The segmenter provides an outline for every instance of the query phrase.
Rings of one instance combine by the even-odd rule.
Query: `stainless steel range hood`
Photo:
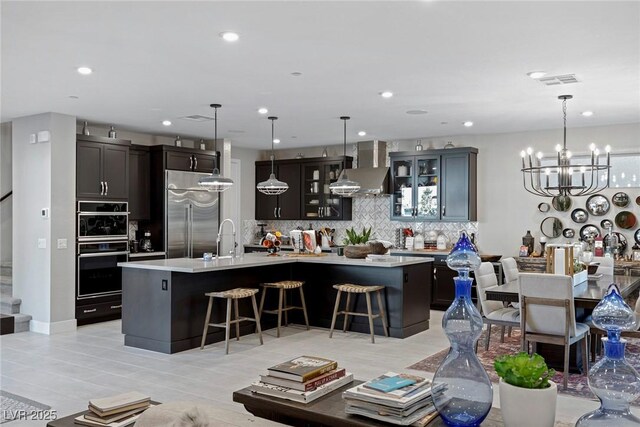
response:
[[[389,169],[386,165],[387,150],[385,141],[372,140],[374,141],[362,141],[357,143],[357,150],[358,154],[357,161],[357,168],[347,170],[349,179],[358,182],[362,188],[351,197],[389,195]]]

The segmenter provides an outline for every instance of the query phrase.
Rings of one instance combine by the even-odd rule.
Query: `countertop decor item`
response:
[[[525,234],[522,239],[522,243],[523,245],[528,247],[528,252],[527,256],[533,253],[534,252],[535,238],[531,235],[530,230],[527,230],[526,236]]]
[[[589,215],[587,211],[581,208],[577,208],[572,211],[571,216],[572,220],[577,223],[586,223],[589,217]]]
[[[331,193],[336,195],[349,197],[355,193],[360,189],[360,184],[357,182],[349,180],[346,168],[342,169],[342,173],[336,181],[330,184],[330,189]],[[348,116],[341,116],[340,119],[343,120],[343,128],[344,132],[343,145],[343,155],[346,162],[346,122],[351,118]]]
[[[422,151],[423,149],[423,147],[421,143],[421,140],[418,140],[416,145],[415,148],[416,151]]]
[[[217,150],[217,110],[223,106],[220,104],[210,104],[210,107],[214,109],[214,150],[215,154],[214,167],[211,175],[200,178],[198,182],[200,186],[205,188],[210,191],[217,192],[223,192],[230,188],[235,183],[231,179],[221,175],[218,166],[219,156]]]
[[[608,199],[602,195],[598,194],[592,196],[587,199],[586,206],[587,210],[594,216],[600,216],[604,215],[608,212],[610,208],[610,204]]]
[[[108,133],[108,137],[111,138],[115,139],[117,136],[116,131],[114,127],[115,126],[111,126],[109,131]]]
[[[448,141],[443,148],[446,149],[456,148],[455,147],[455,145],[450,141]]]
[[[277,179],[274,172],[274,141],[275,137],[274,130],[274,123],[279,117],[271,116],[267,118],[271,121],[271,149],[272,153],[271,158],[271,173],[268,180],[261,182],[257,185],[257,189],[262,193],[268,195],[278,195],[283,193],[287,191],[289,187],[287,183],[284,182]]]
[[[640,425],[640,419],[630,412],[630,403],[640,396],[640,377],[637,371],[626,361],[624,354],[627,340],[619,339],[622,331],[636,329],[636,317],[634,311],[626,304],[619,291],[617,285],[611,284],[606,294],[594,309],[592,315],[593,324],[598,328],[607,331],[607,338],[603,338],[602,342],[604,346],[605,356],[590,369],[588,376],[589,386],[600,401],[601,405],[598,409],[582,416],[577,422],[575,427],[610,426],[624,427]]]
[[[493,392],[490,379],[475,353],[474,349],[483,327],[482,316],[471,300],[471,285],[473,281],[469,276],[469,272],[478,268],[481,263],[480,258],[464,230],[447,259],[448,268],[458,271],[458,276],[454,278],[455,286],[455,299],[443,316],[442,325],[451,345],[448,354],[436,370],[433,379],[434,385],[443,383],[447,386],[444,391],[434,396],[434,404],[445,423],[450,426],[479,426],[491,409],[493,398]]]
[[[174,141],[174,145],[177,147],[182,147],[182,141],[180,136],[176,136],[175,140]]]
[[[324,147],[324,148],[321,155],[323,157],[328,157],[327,147]]]
[[[548,368],[543,357],[535,353],[531,356],[525,352],[521,352],[515,355],[502,355],[496,358],[494,365],[495,370],[500,378],[499,386],[500,394],[500,404],[505,427],[553,427],[555,423],[557,396],[557,385],[551,379],[556,371]]]
[[[348,258],[365,258],[368,254],[372,253],[372,248],[368,243],[372,231],[371,227],[368,229],[363,228],[362,233],[358,233],[353,227],[345,230],[347,237],[343,241],[345,246],[344,251],[344,256]]]
[[[87,136],[90,135],[90,131],[89,130],[87,121],[84,121],[83,123],[82,134]]]
[[[562,100],[563,122],[563,145],[556,145],[557,158],[543,159],[543,154],[540,150],[535,156],[533,148],[529,147],[521,152],[522,164],[523,183],[525,190],[532,194],[546,197],[563,196],[585,196],[594,194],[609,186],[610,156],[610,145],[605,146],[606,161],[600,161],[600,152],[594,144],[590,144],[590,161],[581,163],[572,158],[572,153],[567,148],[566,127],[567,107],[566,109],[567,100],[573,99],[572,95],[562,95],[557,98]]]
[[[636,216],[632,212],[628,211],[621,211],[616,215],[615,220],[615,224],[619,227],[623,229],[632,229],[636,226],[637,222]]]

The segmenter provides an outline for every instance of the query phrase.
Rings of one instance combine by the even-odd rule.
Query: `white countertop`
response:
[[[353,259],[331,253],[321,257],[290,257],[285,254],[278,256],[272,256],[262,253],[250,253],[234,259],[230,258],[221,258],[217,260],[207,261],[200,259],[182,258],[118,263],[119,267],[191,273],[196,273],[231,269],[257,267],[266,265],[285,264],[299,262],[355,266],[386,267],[397,267],[428,262],[432,262],[434,258],[422,257],[406,257],[392,256],[382,261],[367,261],[363,259]]]
[[[165,252],[163,251],[154,251],[152,252],[143,252],[131,253],[129,254],[129,258],[148,257],[165,256]]]

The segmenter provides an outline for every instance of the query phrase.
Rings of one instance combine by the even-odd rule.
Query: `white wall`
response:
[[[51,113],[14,119],[12,126],[13,198],[13,295],[22,299],[21,311],[33,316],[31,330],[46,333],[53,333],[75,328],[75,256],[74,252],[75,236],[74,230],[75,212],[75,117]],[[50,141],[34,144],[29,144],[29,135],[44,130],[50,131]],[[67,249],[56,249],[56,239],[67,239]],[[41,208],[49,208],[49,218],[41,218]],[[46,248],[38,249],[38,239],[45,239]]]
[[[0,123],[0,198],[12,190],[12,176],[11,159],[12,155],[11,144],[11,122]],[[9,197],[0,204],[0,262],[12,261],[12,212],[13,198]]]

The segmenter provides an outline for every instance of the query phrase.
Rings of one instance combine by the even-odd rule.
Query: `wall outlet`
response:
[[[162,289],[163,291],[167,291],[168,289],[168,280],[164,279],[162,281]]]
[[[41,249],[46,249],[47,245],[46,244],[46,239],[44,238],[39,238],[38,241],[38,248]]]
[[[42,208],[41,211],[41,217],[44,218],[48,218],[49,216],[49,208]]]
[[[62,239],[57,239],[57,248],[60,249],[67,249],[67,239],[61,238]]]

